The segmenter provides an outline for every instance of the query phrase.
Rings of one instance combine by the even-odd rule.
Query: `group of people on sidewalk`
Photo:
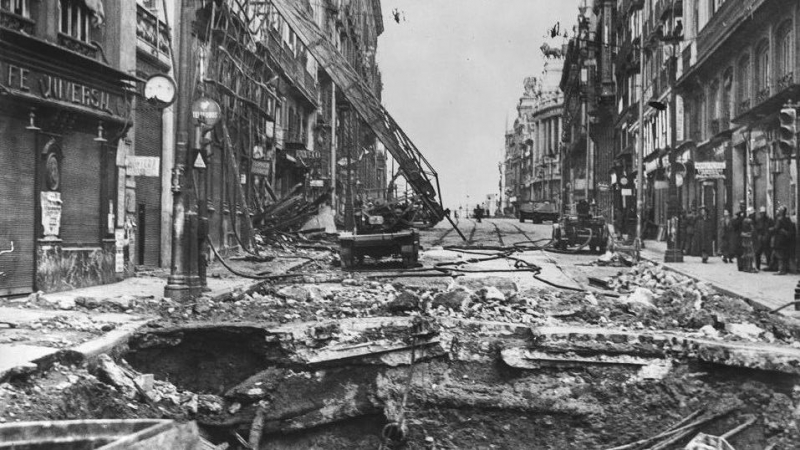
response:
[[[790,259],[794,256],[795,236],[795,226],[789,217],[786,206],[779,207],[775,220],[767,215],[766,208],[762,206],[757,213],[752,207],[746,208],[744,202],[740,202],[738,211],[734,217],[729,211],[725,210],[719,227],[721,231],[719,251],[725,264],[736,262],[738,270],[744,272],[757,272],[762,270],[762,260],[764,264],[764,271],[778,271],[777,276],[788,273]],[[682,240],[680,247],[685,255],[701,256],[703,263],[707,263],[709,256],[713,255],[713,243],[717,227],[709,217],[707,208],[702,207],[697,211],[685,212],[682,218]]]

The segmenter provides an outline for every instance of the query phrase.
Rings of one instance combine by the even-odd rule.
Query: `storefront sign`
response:
[[[192,117],[198,125],[210,128],[214,126],[218,122],[221,117],[221,109],[218,103],[213,99],[206,97],[202,97],[194,102],[191,107]]]
[[[724,179],[725,162],[696,162],[695,167],[697,171],[697,178],[702,179]]]
[[[160,157],[144,156],[130,156],[128,159],[128,168],[127,175],[138,177],[156,177],[160,176]]]
[[[41,217],[43,229],[43,234],[45,238],[56,238],[60,232],[60,227],[62,207],[62,202],[60,192],[48,191],[40,192],[40,199],[42,215]]]
[[[317,180],[311,180],[310,183],[310,187],[319,188],[325,187],[324,186],[324,180],[319,179]]]
[[[116,115],[121,115],[123,101],[122,97],[92,86],[73,81],[23,66],[0,62],[0,79],[2,86],[10,90],[35,95],[44,99],[71,103],[79,106],[101,111]]]
[[[321,153],[318,151],[312,151],[308,150],[298,149],[295,154],[305,160],[314,160],[321,159]]]
[[[609,189],[609,184],[604,182],[598,182],[597,187],[599,191],[608,191]]]
[[[262,160],[253,160],[252,162],[251,169],[253,174],[258,175],[265,176],[269,176],[271,171],[271,165],[270,161]]]

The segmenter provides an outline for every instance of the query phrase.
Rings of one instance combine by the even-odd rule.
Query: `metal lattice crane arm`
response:
[[[292,29],[311,54],[341,90],[346,98],[397,162],[404,177],[425,206],[433,222],[438,222],[445,217],[444,209],[437,199],[441,198],[437,173],[383,106],[380,101],[358,75],[342,54],[338,51],[313,20],[308,17],[300,2],[289,0],[271,0],[278,12]]]

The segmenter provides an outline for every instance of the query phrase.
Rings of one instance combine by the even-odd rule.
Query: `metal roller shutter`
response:
[[[160,214],[161,181],[160,177],[136,177],[136,195],[139,232],[138,238],[143,249],[143,253],[139,255],[138,264],[155,266],[159,265],[161,231]],[[137,156],[160,156],[162,144],[162,126],[160,110],[145,106],[137,110],[135,124],[136,145],[135,150]]]
[[[137,177],[136,182],[137,223],[137,256],[136,262],[141,265],[154,266],[160,265],[161,235],[161,177]],[[135,155],[140,156],[160,157],[162,152],[162,111],[144,102],[140,102],[137,107],[135,121]],[[137,72],[144,78],[148,75],[164,71],[146,61],[139,59],[137,63]]]
[[[100,205],[101,183],[100,145],[93,141],[93,136],[77,133],[64,137],[62,149],[64,157],[62,163],[62,214],[61,237],[65,246],[74,245],[99,245],[101,240],[100,221],[101,209]]]
[[[25,130],[25,123],[6,116],[0,116],[0,161],[4,161],[0,170],[0,224],[0,252],[10,250],[12,241],[14,251],[0,255],[0,295],[5,296],[32,292],[34,283],[35,233],[35,206],[34,189],[36,152],[35,147],[35,134]]]

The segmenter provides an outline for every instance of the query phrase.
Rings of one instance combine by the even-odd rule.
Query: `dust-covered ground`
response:
[[[0,421],[94,418],[170,418],[199,421],[208,440],[240,449],[258,432],[260,448],[283,449],[437,448],[448,449],[602,449],[642,441],[627,448],[681,448],[699,431],[718,436],[753,417],[755,422],[729,440],[735,449],[791,449],[799,446],[800,385],[796,374],[713,364],[688,357],[642,355],[668,367],[660,376],[643,376],[643,365],[591,363],[514,368],[501,354],[505,348],[526,348],[535,342],[525,332],[540,327],[574,327],[662,333],[721,342],[797,348],[800,329],[795,321],[757,308],[651,264],[622,269],[600,289],[582,290],[519,286],[501,274],[437,275],[401,273],[389,262],[377,272],[341,272],[334,255],[316,250],[293,276],[266,280],[260,289],[215,300],[203,296],[188,304],[153,298],[129,298],[125,303],[85,302],[75,307],[82,311],[117,312],[158,317],[137,337],[138,347],[121,348],[106,361],[77,364],[57,363],[44,372],[13,378],[0,385]],[[416,341],[372,329],[355,332],[334,326],[327,336],[290,340],[285,327],[307,323],[324,324],[361,318],[401,318],[422,317],[436,324],[434,352],[425,353]],[[178,345],[205,333],[206,337],[193,344],[208,353],[201,365],[183,360],[166,347],[149,350],[174,338]],[[400,421],[404,427],[404,440],[386,439],[381,433],[389,423]],[[236,341],[213,334],[215,325],[222,327],[253,334]],[[342,347],[359,357],[334,358],[323,364],[309,362]],[[658,435],[687,418],[690,433]],[[69,329],[69,320],[40,323],[41,329]],[[257,349],[269,356],[242,363],[238,354],[254,355]],[[149,341],[148,335],[175,329],[174,334]],[[152,355],[172,355],[170,364]],[[360,349],[374,345],[374,355]],[[248,271],[246,261],[236,267]],[[195,326],[191,334],[180,329]],[[587,356],[566,352],[566,357]]]

